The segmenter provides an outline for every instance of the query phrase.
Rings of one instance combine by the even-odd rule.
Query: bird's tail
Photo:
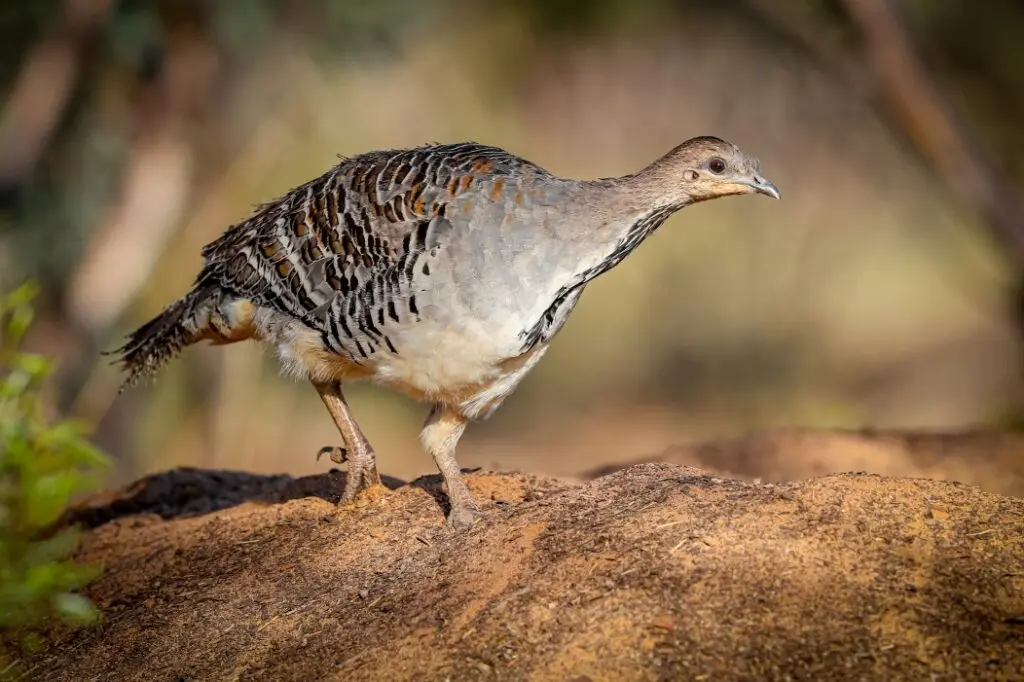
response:
[[[153,376],[161,366],[178,355],[183,348],[199,341],[206,336],[210,312],[217,304],[216,288],[198,281],[196,286],[187,294],[164,309],[161,313],[132,332],[121,347],[103,354],[119,356],[115,361],[128,375],[121,387],[121,391],[136,384],[141,380]]]

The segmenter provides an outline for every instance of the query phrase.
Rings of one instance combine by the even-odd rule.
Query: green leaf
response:
[[[30,380],[37,380],[46,376],[51,371],[51,363],[46,357],[37,354],[21,353],[16,360],[15,364],[18,369],[28,375]]]
[[[78,543],[78,534],[69,530],[56,534],[49,538],[33,541],[30,548],[24,553],[24,564],[33,565],[57,562],[66,557],[74,550]]]
[[[32,310],[20,304],[9,311],[9,317],[6,327],[6,334],[9,338],[8,343],[13,345],[20,341],[32,322],[33,315]]]
[[[71,496],[79,486],[79,476],[73,472],[44,475],[35,480],[27,492],[25,510],[25,522],[31,526],[42,528],[56,521],[63,511]]]

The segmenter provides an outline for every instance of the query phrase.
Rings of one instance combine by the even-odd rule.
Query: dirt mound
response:
[[[151,478],[118,498],[94,502],[81,518],[93,524],[80,555],[106,567],[91,593],[105,611],[106,623],[95,631],[57,637],[48,650],[25,663],[31,680],[654,680],[1024,679],[1024,500],[994,495],[961,484],[843,474],[798,483],[762,484],[713,477],[691,468],[662,463],[637,465],[580,486],[524,476],[477,473],[468,477],[477,498],[489,501],[489,521],[462,536],[444,532],[436,478],[422,479],[343,511],[333,506],[343,473],[294,480],[189,470]]]
[[[889,476],[923,477],[957,481],[976,485],[987,491],[1024,497],[1024,434],[976,430],[953,433],[888,429],[822,430],[793,428],[760,430],[737,438],[674,446],[657,455],[640,458],[643,462],[659,461],[698,467],[725,475],[776,482],[807,478],[848,471],[864,471]],[[629,462],[594,468],[583,475],[583,479],[593,479],[624,468]]]

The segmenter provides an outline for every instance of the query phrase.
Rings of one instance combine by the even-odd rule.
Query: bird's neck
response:
[[[679,170],[676,165],[667,163],[663,156],[636,172],[612,178],[602,178],[583,182],[590,192],[600,196],[603,203],[618,210],[637,215],[651,211],[678,210],[691,202],[692,198],[687,191]]]
[[[656,229],[671,215],[694,201],[677,183],[667,183],[659,176],[660,166],[653,164],[641,171],[615,178],[606,178],[585,182],[585,200],[596,219],[593,224],[594,236],[604,241],[617,241],[632,234],[641,233],[645,236]]]
[[[587,282],[616,266],[671,216],[690,202],[688,195],[668,197],[651,190],[650,181],[644,179],[642,173],[618,178],[588,181],[581,197],[582,208],[588,219],[575,223],[574,230],[585,229],[583,234],[577,233],[573,240],[586,254],[579,262],[576,278],[581,283]]]

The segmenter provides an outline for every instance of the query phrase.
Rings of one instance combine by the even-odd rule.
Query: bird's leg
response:
[[[328,449],[333,462],[348,462],[346,484],[338,505],[352,502],[359,492],[376,484],[380,484],[380,478],[376,467],[375,454],[373,449],[357,424],[343,395],[340,382],[313,383],[334,421],[345,443],[344,449],[326,448],[321,450],[317,459]]]
[[[471,527],[480,514],[455,458],[456,446],[467,424],[467,420],[451,408],[436,403],[424,424],[420,437],[422,445],[433,458],[446,484],[450,507],[446,525],[457,530],[464,530]]]

